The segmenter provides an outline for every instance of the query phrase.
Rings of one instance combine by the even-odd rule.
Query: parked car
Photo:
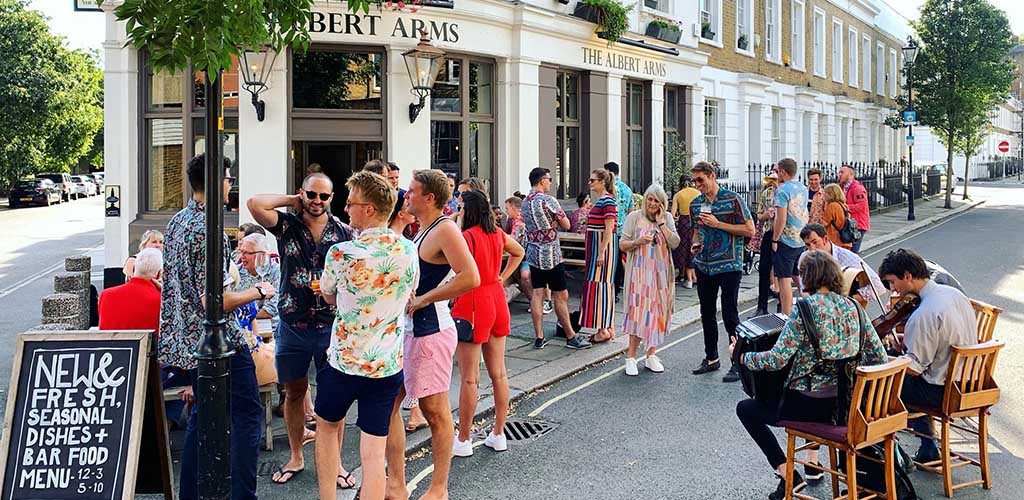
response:
[[[923,182],[926,184],[926,179],[929,174],[933,175],[937,174],[940,175],[940,186],[943,191],[946,187],[946,163],[939,163],[937,164],[930,164],[925,167],[922,173]],[[954,179],[951,186],[955,189],[960,181],[964,178],[954,175]]]
[[[17,181],[11,189],[8,198],[10,208],[16,208],[20,206],[25,206],[33,204],[37,204],[48,206],[54,203],[60,203],[62,200],[62,190],[55,185],[50,179],[28,179]]]
[[[77,190],[70,174],[64,173],[44,173],[36,175],[36,178],[43,179],[48,179],[54,183],[62,192],[62,201],[68,201],[74,198],[77,198]]]
[[[83,195],[87,197],[93,196],[98,193],[97,185],[87,176],[72,176],[72,180],[76,188],[76,191],[79,196]]]
[[[104,183],[102,176],[95,174],[84,174],[83,177],[86,177],[92,180],[97,187],[97,194],[102,193],[103,189]]]

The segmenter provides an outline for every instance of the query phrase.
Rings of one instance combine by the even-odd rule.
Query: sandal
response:
[[[415,424],[411,422],[407,423],[404,430],[408,433],[414,432],[422,428],[426,428],[429,424],[425,421],[420,423]]]
[[[352,489],[356,487],[355,481],[352,477],[351,471],[345,475],[339,474],[336,479],[343,481],[346,486],[342,486],[341,482],[337,482],[337,489],[344,490]]]
[[[597,338],[598,334],[594,334],[596,335],[591,336],[589,340],[590,343],[595,345],[604,343],[609,342],[614,339],[614,336],[609,335],[603,339],[599,339]]]
[[[303,435],[302,446],[316,441],[316,433],[306,428]]]
[[[304,471],[304,468],[287,470],[282,466],[271,476],[271,481],[276,484],[285,484]],[[276,480],[272,477],[275,475],[278,476]],[[288,474],[287,478],[284,477],[285,474]]]

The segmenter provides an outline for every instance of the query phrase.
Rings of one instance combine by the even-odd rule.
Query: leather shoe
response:
[[[691,372],[696,375],[717,371],[720,367],[720,361],[715,361],[709,364],[708,360],[704,359],[698,367]]]
[[[912,459],[915,463],[925,464],[939,460],[941,458],[938,450],[934,448],[931,448],[927,450],[924,448],[920,448],[915,454]]]

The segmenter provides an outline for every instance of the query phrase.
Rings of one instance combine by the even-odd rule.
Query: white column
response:
[[[103,4],[106,27],[106,38],[103,44],[104,50],[104,167],[106,184],[120,186],[120,217],[105,217],[104,232],[104,268],[121,267],[128,256],[129,236],[128,225],[136,218],[139,211],[140,190],[147,189],[141,182],[138,167],[138,149],[141,141],[139,123],[139,81],[138,52],[133,46],[125,46],[125,25],[114,18],[113,7],[108,3]]]
[[[660,82],[652,82],[651,87],[651,121],[652,157],[650,163],[652,171],[651,178],[654,183],[664,185],[664,173],[665,169],[664,156],[664,83]],[[646,186],[644,186],[639,189],[646,189]]]
[[[290,55],[287,51],[277,57],[267,83],[268,89],[259,96],[265,104],[265,121],[258,121],[254,108],[251,104],[251,95],[244,89],[242,72],[238,73],[240,93],[239,98],[239,223],[253,221],[245,202],[255,194],[266,193],[291,194],[288,184],[288,177],[292,162],[288,131],[288,60]]]
[[[607,80],[607,108],[608,112],[607,131],[607,137],[608,157],[603,162],[598,158],[593,159],[594,164],[588,168],[597,168],[605,162],[615,162],[622,166],[625,161],[622,150],[623,132],[623,97],[622,93],[623,80],[621,75],[609,74]]]
[[[414,170],[431,168],[430,144],[431,98],[427,97],[425,106],[420,112],[415,122],[410,123],[409,114],[409,105],[419,100],[411,93],[412,85],[402,54],[406,47],[388,49],[387,82],[387,125],[385,158],[396,163],[400,168],[399,186],[408,186]],[[468,138],[464,138],[463,146],[468,144]]]
[[[539,135],[537,131],[539,127],[539,75],[540,61],[520,58],[512,60],[508,66],[510,71],[509,84],[509,111],[508,115],[511,168],[505,169],[507,186],[511,186],[507,192],[518,190],[524,193],[529,192],[530,187],[528,177],[529,170],[539,166],[540,154]]]

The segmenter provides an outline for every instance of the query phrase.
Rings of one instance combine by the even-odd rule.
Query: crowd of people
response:
[[[334,498],[337,489],[360,488],[361,499],[408,498],[405,482],[405,431],[430,427],[434,469],[425,499],[446,498],[451,459],[474,454],[471,434],[483,361],[494,392],[496,418],[482,445],[497,452],[508,450],[504,429],[510,398],[504,355],[511,324],[509,301],[519,292],[528,299],[537,350],[549,345],[543,315],[554,312],[567,349],[583,349],[615,339],[617,329],[629,338],[624,374],[638,376],[641,347],[645,369],[657,374],[666,370],[656,351],[670,331],[677,282],[698,291],[705,355],[693,375],[720,370],[718,300],[732,352],[740,319],[737,305],[745,251],[760,253],[758,315],[767,314],[768,300],[775,294],[789,321],[774,350],[738,358],[750,370],[776,369],[794,359],[783,415],[789,420],[821,420],[835,404],[834,380],[813,370],[816,359],[794,308],[793,283],[803,293],[836,355],[860,351],[865,365],[887,360],[883,344],[868,323],[862,332],[857,316],[872,298],[889,297],[889,289],[921,295],[925,306],[908,324],[904,345],[914,364],[905,397],[927,402],[940,398],[945,355],[936,352],[969,340],[958,330],[971,311],[962,292],[933,282],[922,258],[906,250],[891,254],[876,273],[857,254],[863,234],[870,229],[866,195],[848,166],[841,169],[840,184],[821,185],[821,172],[810,170],[806,186],[796,179],[796,162],[782,159],[765,179],[755,215],[740,195],[718,184],[716,168],[704,161],[693,165],[672,196],[656,183],[637,196],[619,177],[619,166],[612,162],[590,172],[587,191],[576,197],[578,209],[567,215],[552,191],[551,170],[538,166],[529,173],[530,192],[505,198],[502,208],[490,200],[486,183],[476,178],[456,179],[437,169],[413,171],[408,189],[399,188],[399,165],[373,159],[346,181],[345,222],[329,210],[336,191],[331,179],[318,171],[308,174],[295,194],[257,194],[245,202],[255,222],[241,225],[234,252],[225,233],[221,242],[205,242],[205,157],[199,154],[185,168],[193,197],[162,231],[147,231],[124,268],[128,283],[102,292],[99,308],[101,329],[156,329],[164,387],[180,387],[181,401],[167,404],[170,422],[186,429],[179,496],[185,500],[197,498],[196,404],[191,387],[197,376],[195,352],[203,335],[206,244],[223,244],[225,335],[235,349],[231,364],[232,498],[255,498],[256,467],[262,420],[258,391],[261,385],[278,383],[290,457],[269,479],[283,485],[306,470],[303,446],[314,442],[320,498]],[[741,401],[736,413],[777,471],[786,460],[766,426],[777,422],[779,414],[759,401]],[[581,233],[585,249],[578,311],[570,312],[569,283],[559,233]],[[345,418],[353,404],[359,405],[361,486],[340,460]],[[849,302],[844,296],[843,268],[863,269],[869,278]],[[455,432],[448,395],[455,362],[459,368],[459,426]],[[739,380],[739,367],[732,364],[723,381]],[[270,321],[270,331],[259,331],[260,320]],[[932,442],[921,454],[937,453]]]

